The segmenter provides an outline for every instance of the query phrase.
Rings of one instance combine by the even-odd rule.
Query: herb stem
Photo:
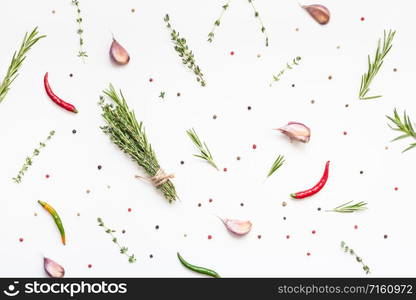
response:
[[[224,5],[222,6],[222,10],[220,16],[216,19],[210,32],[208,35],[208,39],[207,41],[211,43],[213,42],[213,40],[215,33],[216,27],[219,27],[221,23],[222,18],[226,11],[228,9],[231,2],[231,0],[227,0],[229,1]]]
[[[265,44],[267,48],[269,45],[269,39],[268,35],[266,31],[266,29],[258,11],[257,10],[253,2],[253,0],[249,0],[247,1],[251,4],[252,10],[253,8],[255,18],[257,19],[261,27],[260,29],[263,34],[264,34],[265,38]]]
[[[187,133],[190,138],[194,144],[198,149],[200,152],[200,154],[194,154],[195,157],[198,157],[205,160],[212,166],[216,169],[219,170],[213,159],[212,155],[206,143],[201,141],[196,132],[194,128],[187,130]]]
[[[411,121],[409,117],[406,113],[406,111],[404,111],[403,115],[403,119],[401,119],[398,113],[396,107],[394,110],[394,117],[386,116],[396,127],[394,127],[389,124],[387,125],[393,130],[402,132],[403,134],[393,139],[392,141],[396,141],[405,138],[410,137],[414,139],[416,139],[416,133],[414,129]],[[415,147],[416,146],[416,142],[412,143],[405,149],[401,152],[405,152]]]
[[[83,20],[81,15],[81,11],[79,3],[79,0],[72,0],[72,4],[75,5],[76,9],[77,15],[76,21],[78,25],[77,33],[79,36],[79,47],[78,58],[79,56],[82,60],[84,64],[85,62],[85,58],[88,57],[87,53],[84,49],[84,42],[83,35],[84,31],[82,28],[82,24]]]
[[[363,262],[362,258],[357,255],[353,249],[352,249],[348,246],[346,244],[343,240],[341,243],[341,247],[344,252],[348,253],[353,256],[355,257],[356,261],[360,263],[362,266],[362,268],[366,274],[369,274],[370,272],[370,268]]]
[[[287,63],[285,67],[279,73],[275,75],[273,75],[273,78],[269,85],[271,87],[273,83],[279,81],[281,76],[285,73],[285,71],[292,69],[295,66],[299,65],[301,58],[302,57],[298,56],[297,57],[293,59],[291,63]]]
[[[351,205],[348,205],[353,201],[350,201],[338,206],[331,210],[327,210],[327,212],[349,213],[357,212],[358,211],[362,211],[367,209],[366,205],[368,204],[362,201]]]

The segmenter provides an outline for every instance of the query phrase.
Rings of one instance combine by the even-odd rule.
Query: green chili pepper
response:
[[[64,227],[63,226],[62,222],[58,214],[52,206],[51,206],[47,203],[39,200],[38,202],[44,209],[50,213],[54,220],[58,228],[61,235],[61,239],[63,244],[65,245],[66,244]]]
[[[178,258],[183,265],[187,268],[193,271],[210,276],[216,278],[221,278],[219,274],[216,272],[212,270],[205,268],[196,266],[191,264],[184,260],[178,252],[177,254]]]

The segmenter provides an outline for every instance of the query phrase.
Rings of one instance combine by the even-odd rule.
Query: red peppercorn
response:
[[[48,174],[46,174],[45,177],[47,179],[51,176]]]
[[[151,78],[150,77],[149,82],[153,82],[153,78]]]
[[[226,172],[227,172],[227,168],[224,168],[223,171]]]
[[[133,210],[130,208],[128,208],[128,212],[131,212]]]
[[[315,234],[317,232],[314,230],[312,230],[312,234]]]
[[[90,264],[88,264],[88,268],[92,268],[92,265]]]
[[[236,52],[232,51],[231,50],[230,55],[234,55],[235,53]]]
[[[290,235],[286,235],[286,239],[289,239],[290,237]]]
[[[23,242],[25,240],[23,238],[19,238],[19,242]]]
[[[208,239],[211,240],[212,238],[212,236],[210,235],[208,235]]]
[[[213,200],[211,197],[209,200],[210,204]]]
[[[356,225],[354,225],[354,229],[358,229],[358,226]]]
[[[395,187],[394,190],[397,191],[398,189],[398,187]]]
[[[307,252],[307,256],[310,256],[312,254],[309,252]]]
[[[257,148],[256,144],[253,144],[252,148],[255,150]]]
[[[345,131],[342,133],[345,135],[347,135],[347,132]]]
[[[360,20],[363,21],[366,19],[363,17],[361,17]]]

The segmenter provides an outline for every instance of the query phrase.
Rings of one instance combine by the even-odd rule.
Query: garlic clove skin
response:
[[[233,233],[241,236],[246,234],[250,232],[252,225],[253,224],[249,221],[246,221],[230,219],[221,219],[228,230]]]
[[[44,267],[45,271],[49,277],[54,278],[60,278],[64,277],[65,271],[63,267],[56,262],[48,258],[44,257]]]
[[[298,122],[289,122],[288,124],[282,127],[277,129],[278,130],[289,137],[291,139],[289,140],[294,140],[299,141],[305,143],[309,142],[311,134],[311,132],[310,128],[303,124]]]
[[[302,8],[305,9],[314,20],[321,25],[325,25],[329,22],[330,18],[330,13],[328,9],[325,6],[317,4],[313,4],[315,5],[303,5]]]
[[[125,65],[129,63],[130,59],[130,57],[128,53],[125,48],[121,46],[118,42],[118,41],[113,38],[113,41],[110,48],[110,56],[113,61],[114,62],[119,65]]]

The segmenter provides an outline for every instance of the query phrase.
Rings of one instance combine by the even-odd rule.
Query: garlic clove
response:
[[[289,137],[292,140],[296,140],[305,143],[309,142],[311,134],[311,130],[305,125],[301,123],[297,122],[289,122],[288,124],[282,127],[277,129],[278,130]]]
[[[244,235],[250,232],[252,225],[253,224],[249,221],[246,221],[230,219],[221,219],[228,230],[233,233],[237,235]]]
[[[113,61],[117,64],[121,65],[125,65],[129,63],[130,57],[128,53],[124,47],[122,46],[113,38],[113,41],[110,48],[110,56]]]
[[[330,13],[328,9],[324,6],[322,5],[316,4],[314,5],[303,5],[302,8],[306,10],[313,19],[321,25],[324,25],[328,23],[330,19]]]
[[[44,257],[44,268],[49,277],[54,278],[60,278],[64,277],[65,271],[63,267],[56,262],[48,258]]]

